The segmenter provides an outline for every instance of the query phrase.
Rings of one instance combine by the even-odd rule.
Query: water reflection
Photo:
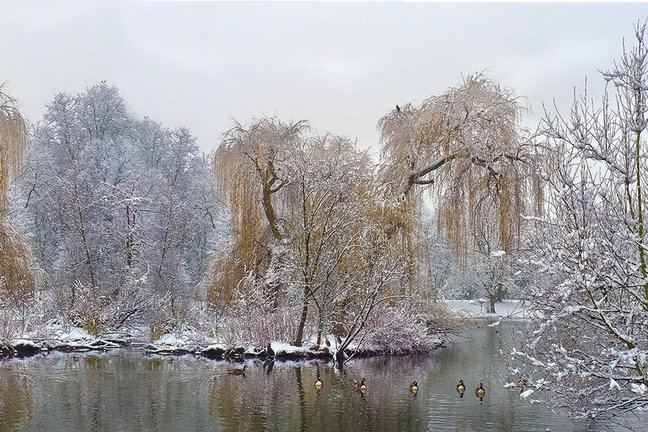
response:
[[[595,430],[581,424],[576,424],[539,406],[531,406],[520,400],[519,391],[503,389],[502,385],[508,377],[499,359],[499,351],[508,349],[510,325],[496,328],[485,327],[468,332],[466,336],[430,356],[378,358],[355,361],[342,373],[325,363],[248,363],[244,376],[228,373],[231,364],[190,357],[168,358],[144,356],[141,352],[125,350],[101,355],[54,354],[42,357],[0,362],[0,431],[366,431],[519,431],[558,430],[562,432]],[[474,392],[481,381],[487,393],[481,402]],[[465,381],[466,391],[462,399],[455,389],[459,380]],[[354,380],[366,379],[367,392],[359,392]],[[410,392],[410,384],[416,380],[418,385],[417,393]],[[314,385],[319,376],[322,382],[321,389]]]

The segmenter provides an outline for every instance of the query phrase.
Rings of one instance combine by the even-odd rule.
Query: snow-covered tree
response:
[[[466,78],[460,86],[448,90],[441,95],[428,98],[419,107],[408,104],[387,114],[379,122],[382,134],[382,178],[393,200],[394,226],[409,229],[404,216],[400,222],[394,215],[407,213],[407,206],[403,206],[399,213],[397,205],[414,197],[412,191],[416,186],[432,188],[438,223],[456,254],[462,258],[481,239],[478,230],[484,220],[489,220],[490,240],[494,249],[507,251],[520,235],[521,216],[531,203],[540,196],[541,188],[532,168],[536,155],[535,146],[521,137],[522,128],[519,123],[522,107],[513,92],[480,75],[474,75]]]
[[[445,257],[448,270],[442,286],[442,293],[445,298],[484,299],[486,313],[495,313],[497,303],[512,295],[519,296],[521,292],[521,286],[525,284],[525,276],[517,260],[524,255],[520,241],[515,239],[513,233],[509,233],[508,251],[498,249],[499,243],[499,229],[497,221],[493,220],[494,212],[485,212],[475,217],[476,221],[472,231],[471,248],[461,256],[454,255]],[[437,254],[447,248],[446,239],[440,237],[436,243],[431,245]],[[524,235],[529,224],[520,226],[520,234]]]
[[[196,297],[195,289],[207,269],[215,227],[212,216],[216,213],[207,160],[198,150],[195,140],[185,128],[170,130],[148,119],[138,121],[128,113],[125,102],[115,87],[101,83],[76,96],[60,94],[48,106],[43,121],[35,129],[29,148],[22,184],[24,206],[29,218],[35,242],[35,253],[47,275],[57,312],[95,332],[106,327],[118,327],[134,319],[148,316],[151,320],[179,322],[187,318],[187,303]],[[163,298],[168,308],[152,308],[153,304]]]
[[[345,282],[348,277],[349,261],[357,259],[358,218],[362,217],[364,210],[359,185],[371,183],[373,171],[369,157],[356,149],[354,143],[343,137],[326,135],[304,140],[288,168],[290,184],[287,190],[292,216],[287,222],[287,227],[292,236],[293,257],[292,264],[295,275],[295,283],[302,292],[302,311],[295,341],[296,345],[301,345],[309,307],[311,303],[317,308],[317,344],[321,342],[322,332],[330,328],[334,319],[340,312],[336,306],[346,301],[354,294]]]
[[[238,124],[224,134],[224,138],[214,155],[214,170],[217,180],[219,197],[229,205],[233,238],[229,253],[214,264],[214,279],[209,295],[210,302],[217,304],[227,303],[232,298],[235,287],[246,277],[261,280],[268,290],[268,303],[277,308],[282,280],[273,269],[270,273],[271,277],[265,278],[269,268],[278,269],[284,265],[283,248],[273,246],[282,242],[285,236],[282,216],[277,208],[285,199],[283,188],[287,183],[285,162],[295,155],[304,131],[308,130],[308,124],[303,121],[284,123],[275,118],[263,118],[252,121],[249,127]]]
[[[568,407],[576,417],[599,418],[648,405],[648,284],[645,223],[647,205],[645,187],[648,176],[646,129],[648,122],[648,52],[645,24],[636,26],[636,44],[631,50],[624,47],[622,55],[611,70],[602,74],[608,85],[600,103],[594,103],[586,93],[575,101],[569,115],[547,115],[541,130],[547,149],[545,174],[549,189],[545,217],[533,219],[535,228],[532,244],[534,252],[528,263],[537,266],[538,272],[533,279],[529,301],[537,313],[526,345],[514,353],[523,363],[530,385],[550,392],[533,394],[553,406]]]

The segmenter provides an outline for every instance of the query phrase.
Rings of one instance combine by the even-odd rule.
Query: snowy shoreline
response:
[[[9,341],[0,339],[0,359],[15,357],[19,358],[54,352],[89,352],[106,351],[122,348],[142,348],[142,354],[168,356],[191,355],[217,360],[240,361],[247,359],[264,359],[271,357],[279,361],[298,360],[332,360],[336,352],[335,345],[318,345],[312,342],[300,348],[287,343],[272,341],[271,346],[273,351],[269,354],[266,348],[244,343],[229,344],[200,340],[192,331],[186,331],[180,334],[165,334],[155,341],[149,342],[142,337],[134,337],[127,333],[111,333],[98,337],[92,336],[82,328],[74,327],[66,331],[58,325],[51,329],[51,336],[42,338],[16,338]],[[452,314],[477,321],[485,320],[496,326],[503,320],[530,320],[530,315],[520,300],[507,300],[496,303],[496,313],[486,313],[486,299],[474,300],[442,300]],[[430,338],[430,345],[428,350],[397,349],[387,346],[380,347],[372,346],[359,347],[356,345],[344,351],[347,357],[359,358],[386,355],[413,355],[429,353],[445,346],[445,341],[438,338]],[[328,339],[335,340],[334,336],[329,335]]]
[[[451,312],[457,315],[462,315],[474,319],[480,319],[494,321],[505,319],[510,320],[529,320],[533,316],[525,306],[524,301],[515,299],[509,300],[504,300],[495,304],[495,313],[486,313],[488,300],[481,298],[482,299],[464,300],[442,300]]]
[[[87,334],[85,338],[65,341],[52,339],[34,340],[21,338],[8,341],[0,341],[0,360],[12,358],[20,358],[31,357],[39,354],[46,355],[53,352],[83,353],[94,352],[104,352],[119,349],[129,349],[138,348],[142,350],[142,355],[176,356],[189,355],[208,358],[213,360],[242,361],[249,359],[258,359],[265,360],[269,358],[278,361],[313,360],[331,360],[335,357],[336,349],[322,346],[297,347],[286,343],[274,342],[270,344],[272,351],[257,346],[227,345],[219,343],[206,344],[183,340],[171,334],[164,335],[158,340],[152,343],[146,343],[142,341],[126,342],[94,338]],[[440,339],[435,339],[430,350],[426,351],[404,350],[392,350],[388,347],[381,348],[373,347],[346,349],[345,353],[347,357],[361,358],[385,355],[394,356],[424,354],[435,350],[444,346],[444,341]],[[83,330],[76,328],[72,331],[77,334],[84,334]]]

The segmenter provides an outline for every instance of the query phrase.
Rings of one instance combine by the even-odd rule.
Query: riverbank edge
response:
[[[22,358],[52,352],[67,352],[74,353],[107,351],[122,348],[134,348],[143,347],[144,355],[176,356],[189,355],[217,360],[234,361],[243,361],[247,359],[257,359],[264,360],[270,357],[280,361],[313,360],[330,360],[335,358],[336,351],[334,347],[324,345],[320,346],[312,344],[308,348],[293,346],[285,343],[275,342],[273,352],[269,353],[265,347],[221,344],[202,342],[181,342],[172,335],[164,335],[156,343],[143,340],[107,336],[101,337],[93,337],[83,330],[78,328],[68,332],[67,336],[73,335],[72,340],[51,338],[37,339],[14,339],[10,341],[0,338],[0,361],[11,358]],[[502,320],[527,321],[531,318],[523,303],[518,300],[508,300],[498,303],[498,314],[486,313],[484,307],[486,299],[472,300],[442,300],[454,316],[464,318],[476,325],[497,326]],[[369,357],[423,355],[445,347],[447,340],[430,337],[429,343],[423,348],[366,347],[362,348],[353,347],[345,350],[345,357],[364,358]]]
[[[15,358],[26,358],[41,354],[48,354],[53,352],[76,353],[103,352],[115,350],[143,347],[143,355],[154,355],[171,357],[188,355],[206,358],[217,361],[241,362],[250,359],[285,361],[333,360],[336,352],[325,346],[308,348],[291,346],[284,344],[276,344],[288,349],[280,349],[268,351],[268,349],[259,347],[228,346],[221,344],[162,347],[150,343],[100,339],[99,338],[87,343],[61,343],[57,341],[49,340],[35,341],[23,339],[11,342],[4,340],[0,340],[0,361]],[[435,339],[431,341],[429,349],[414,349],[370,348],[348,349],[344,352],[347,358],[365,358],[383,356],[400,356],[421,355],[429,353],[445,347],[446,341],[442,339]]]

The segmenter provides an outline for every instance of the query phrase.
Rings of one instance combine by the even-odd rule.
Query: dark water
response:
[[[446,348],[428,356],[380,358],[352,361],[346,373],[340,373],[325,363],[276,363],[270,370],[259,362],[248,362],[245,376],[229,375],[227,369],[231,364],[186,356],[173,358],[145,356],[138,350],[124,350],[103,354],[58,354],[0,363],[0,432],[25,431],[353,431],[588,431],[609,429],[572,423],[565,417],[521,400],[518,392],[501,388],[507,374],[497,355],[500,349],[504,350],[512,327],[508,325],[495,328],[485,327],[469,331]],[[368,388],[365,394],[358,393],[350,380],[366,377]],[[474,390],[481,380],[488,392],[482,403],[475,397]],[[456,396],[455,387],[458,379],[464,379],[468,388],[463,398]],[[409,392],[408,384],[416,379],[420,387],[415,397]],[[314,383],[319,373],[325,385],[317,391]]]

